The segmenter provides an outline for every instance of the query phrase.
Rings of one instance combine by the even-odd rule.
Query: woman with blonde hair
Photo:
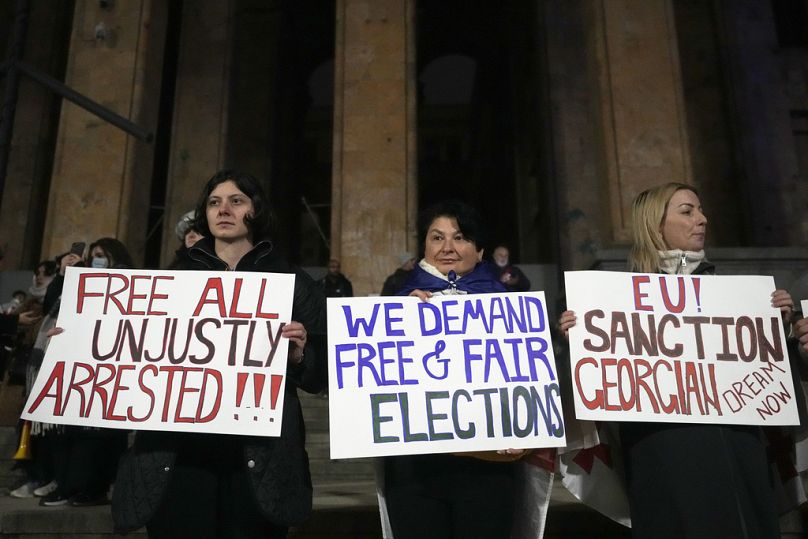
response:
[[[618,426],[624,457],[632,524],[632,536],[637,537],[779,537],[778,519],[761,428],[741,425],[623,422]],[[634,242],[629,258],[629,269],[634,272],[680,274],[715,274],[715,267],[705,259],[704,246],[707,222],[696,190],[687,184],[668,183],[644,191],[635,198],[632,209]],[[780,309],[786,323],[790,319],[793,303],[789,294],[781,289],[772,293],[772,305]],[[566,311],[560,317],[559,328],[565,336],[576,321],[574,312]]]

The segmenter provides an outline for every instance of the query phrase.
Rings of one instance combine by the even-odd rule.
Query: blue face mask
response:
[[[108,259],[105,257],[93,257],[91,264],[91,267],[96,268],[107,268],[108,266]]]

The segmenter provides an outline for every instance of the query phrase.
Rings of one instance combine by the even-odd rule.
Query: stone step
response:
[[[349,459],[341,460],[319,459],[310,459],[310,467],[312,476],[312,480],[315,485],[332,482],[338,479],[342,479],[349,478],[356,481],[367,480],[372,480],[374,476],[374,469],[372,461],[368,459]]]
[[[378,509],[373,505],[372,507],[359,507],[318,510],[314,512],[312,516],[302,527],[291,529],[288,538],[301,539],[347,539],[351,538],[362,539],[380,539],[382,535]]]
[[[3,538],[46,539],[64,537],[87,539],[108,538],[115,537],[112,532],[113,526],[109,505],[79,508],[65,506],[59,507],[39,507],[39,498],[15,499],[6,497],[0,499],[0,528]],[[146,537],[145,529],[131,533],[128,537]]]
[[[0,426],[0,494],[4,495],[24,481],[25,476],[24,472],[18,465],[18,461],[14,460],[13,457],[17,450],[19,445],[19,434],[15,426]]]

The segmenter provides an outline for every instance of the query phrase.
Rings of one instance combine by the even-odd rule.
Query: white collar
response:
[[[697,252],[676,250],[658,251],[660,259],[660,270],[665,273],[670,274],[692,274],[695,269],[706,259],[704,249]]]
[[[449,280],[447,276],[442,273],[435,267],[428,263],[424,258],[419,261],[419,266],[425,271],[429,274],[448,282]]]

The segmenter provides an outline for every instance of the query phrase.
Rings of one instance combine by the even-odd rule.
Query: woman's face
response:
[[[481,259],[483,254],[482,249],[478,251],[475,243],[466,239],[459,230],[456,219],[442,216],[437,218],[430,224],[425,241],[425,260],[446,276],[452,269],[459,276],[470,273]]]
[[[213,237],[218,240],[234,241],[243,240],[251,240],[251,233],[245,219],[253,214],[253,205],[251,199],[240,190],[233,181],[228,180],[216,186],[208,197],[206,213],[209,228]]]
[[[667,205],[665,218],[660,230],[664,240],[669,249],[678,249],[686,251],[701,251],[704,247],[707,220],[702,211],[701,205],[698,197],[693,191],[682,189],[674,193]]]
[[[99,245],[95,245],[92,249],[89,254],[89,266],[95,268],[107,268],[111,267],[111,263],[108,255],[103,248]]]
[[[43,265],[39,265],[36,269],[34,273],[34,284],[38,289],[48,284],[52,280],[53,276],[46,273],[46,267]]]

